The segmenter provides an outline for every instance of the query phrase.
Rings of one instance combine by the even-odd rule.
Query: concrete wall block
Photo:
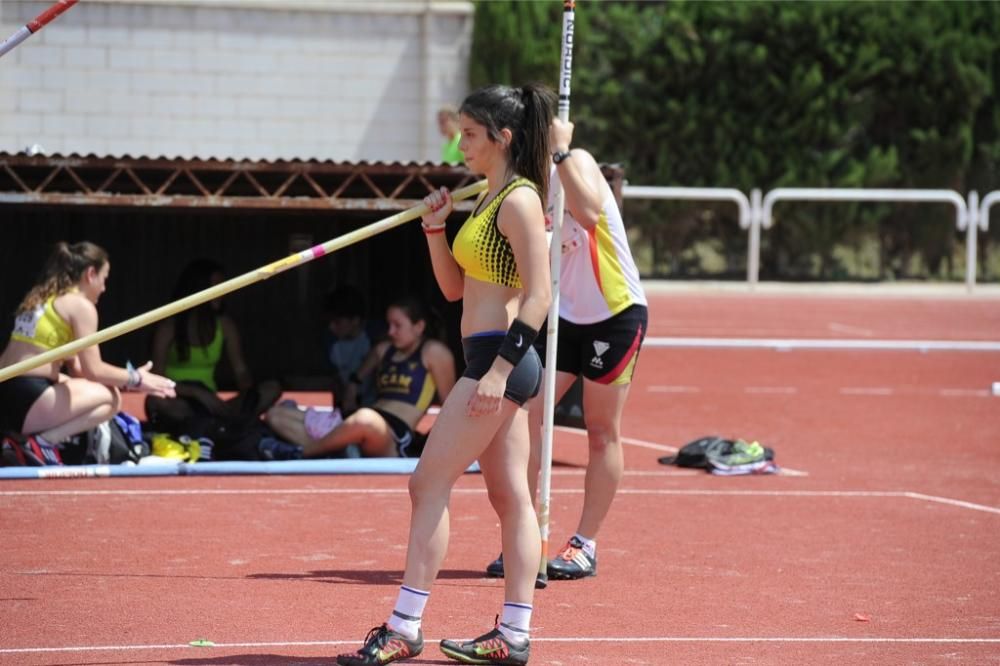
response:
[[[86,44],[90,46],[99,47],[113,47],[119,45],[125,45],[129,43],[130,35],[130,30],[126,27],[118,25],[97,25],[91,24],[86,26]]]
[[[216,90],[217,94],[223,97],[232,98],[242,95],[249,94],[255,94],[262,85],[258,77],[247,75],[219,75],[216,79]]]
[[[43,126],[42,116],[37,114],[12,114],[14,115],[4,117],[0,125],[0,130],[6,137],[15,134],[29,135],[35,138],[31,141],[34,142],[41,135]]]
[[[146,50],[165,49],[172,49],[174,46],[174,31],[160,27],[141,26],[132,28],[129,37],[129,45],[135,47],[140,47]]]
[[[61,68],[41,68],[37,71],[23,69],[13,70],[11,78],[12,85],[8,87],[4,86],[3,90],[12,92],[17,89],[24,88],[39,88],[43,90],[58,91],[64,91],[82,78],[80,72],[72,71]],[[0,94],[0,97],[11,97],[11,94]]]
[[[220,122],[218,126],[217,137],[221,140],[229,140],[236,144],[242,141],[252,144],[257,142],[258,136],[258,125],[256,120],[252,119],[234,118]]]
[[[196,26],[187,30],[178,30],[173,34],[174,42],[174,46],[175,50],[191,51],[199,49],[218,49],[217,40],[218,34],[211,30],[206,29],[202,26]]]
[[[130,81],[129,89],[136,91],[154,94],[164,94],[174,92],[182,92],[186,87],[186,81],[183,76],[171,73],[159,73],[148,69],[142,72],[135,72]]]
[[[42,113],[48,116],[58,116],[64,111],[64,95],[62,91],[27,89],[22,89],[16,93],[18,100],[18,112],[33,112]]]
[[[177,93],[159,94],[155,93],[150,96],[152,110],[158,115],[185,117],[191,117],[196,104],[196,96],[189,94]]]
[[[231,118],[236,115],[235,106],[235,101],[233,98],[220,96],[207,97],[203,96],[197,96],[194,101],[194,106],[192,113],[212,119],[223,118]]]
[[[35,37],[30,37],[16,49],[12,54],[16,53],[20,59],[19,65],[30,67],[45,67],[47,66],[56,67],[64,65],[64,47],[58,46],[35,45],[32,41]]]
[[[72,90],[68,91],[73,95],[90,94],[96,91],[128,91],[133,89],[133,78],[143,76],[139,73],[132,73],[128,71],[108,69],[94,69],[80,72]]]
[[[81,46],[86,43],[86,29],[85,24],[80,22],[79,17],[75,17],[76,21],[71,20],[71,9],[45,28],[29,38],[37,46],[45,46],[50,47],[64,46],[68,47]]]
[[[175,135],[183,136],[192,141],[197,141],[197,145],[200,146],[202,141],[211,140],[216,136],[220,121],[187,117],[181,117],[172,119],[172,128]]]
[[[151,52],[141,47],[131,47],[126,45],[116,44],[110,47],[109,58],[109,68],[120,70],[134,71],[138,70],[143,71],[151,69]]]
[[[108,65],[108,48],[101,46],[77,46],[79,47],[69,48],[65,51],[65,65],[68,67],[79,68],[106,68]]]
[[[74,112],[89,114],[109,114],[111,110],[110,100],[106,94],[91,94],[89,95],[79,95],[67,100],[67,106]],[[119,118],[116,122],[120,124],[121,120]]]
[[[279,106],[277,98],[257,95],[258,96],[247,96],[241,97],[236,100],[236,108],[237,116],[243,118],[258,118],[269,120],[279,115]]]
[[[85,115],[85,131],[89,136],[100,137],[107,139],[112,138],[117,138],[122,134],[123,124],[123,118],[118,115],[109,113],[98,115]]]
[[[150,54],[151,68],[158,71],[175,72],[182,72],[186,74],[198,70],[199,63],[196,60],[194,54],[190,51],[181,50],[176,48],[168,49],[153,49]]]
[[[143,116],[149,114],[153,107],[153,95],[133,92],[123,88],[107,92],[106,96],[109,106],[109,112],[117,117],[122,129],[127,132],[129,127],[128,118],[135,116]]]
[[[42,120],[42,143],[48,150],[52,150],[50,144],[55,137],[65,137],[84,136],[86,132],[86,117],[81,114],[60,114],[58,115],[45,115]]]

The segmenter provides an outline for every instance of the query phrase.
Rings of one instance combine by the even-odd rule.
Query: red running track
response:
[[[599,542],[599,576],[579,582],[554,582],[535,598],[532,664],[912,664],[995,663],[1000,650],[1000,401],[988,389],[1000,376],[999,353],[646,349],[625,416],[627,475]],[[401,576],[409,511],[405,477],[334,476],[125,479],[4,482],[0,487],[0,524],[5,553],[0,565],[0,664],[142,664],[324,664],[357,642],[390,611]],[[714,336],[708,324],[780,337],[818,335],[827,321],[869,326],[875,337],[996,340],[1000,302],[965,298],[919,304],[912,299],[856,299],[857,312],[846,301],[789,299],[709,293],[655,296],[651,303],[651,335]],[[451,550],[424,617],[427,638],[471,636],[489,628],[502,602],[502,584],[480,574],[497,550],[498,530],[478,476],[467,476],[455,491]],[[757,438],[776,449],[778,461],[790,474],[726,479],[658,465],[655,459],[672,446],[709,433]],[[572,530],[579,508],[586,438],[562,429],[556,436],[552,499],[553,539],[560,544]],[[722,313],[683,333],[674,329],[698,311]],[[417,663],[449,663],[432,642]],[[191,647],[190,640],[211,639],[216,647]]]

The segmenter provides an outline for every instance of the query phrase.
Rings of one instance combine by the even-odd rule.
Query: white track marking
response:
[[[607,636],[603,637],[532,637],[532,643],[679,643],[683,642],[702,643],[786,643],[835,644],[840,643],[875,644],[1000,644],[1000,638],[916,637],[790,637],[758,636],[728,637],[638,636],[616,637]],[[99,652],[167,650],[191,650],[209,658],[213,650],[241,648],[277,648],[332,647],[347,645],[358,645],[357,638],[342,640],[245,642],[216,643],[209,647],[192,646],[187,644],[114,645],[16,648],[0,648],[0,654],[20,654],[68,652]],[[441,639],[425,637],[425,643],[436,643]]]
[[[873,335],[873,330],[849,325],[842,324],[835,322],[830,322],[828,325],[828,329],[833,332],[850,335],[856,335],[870,337]]]
[[[698,393],[702,390],[698,387],[686,386],[655,385],[647,387],[647,392],[660,393],[679,393],[683,394],[688,393]]]
[[[948,341],[944,340],[830,339],[729,338],[675,337],[647,337],[642,345],[646,348],[730,348],[773,349],[782,351],[801,350],[879,350],[902,351],[962,351],[995,352],[1000,351],[1000,342],[967,340]]]
[[[885,396],[888,396],[894,394],[894,389],[883,387],[844,387],[839,389],[839,393],[843,395]]]
[[[990,391],[983,389],[950,388],[949,388],[943,388],[937,392],[943,397],[986,397],[990,396]]]
[[[931,502],[940,503],[963,508],[1000,514],[1000,508],[995,508],[982,505],[954,499],[911,492],[906,492],[904,495],[911,498]]]
[[[163,496],[249,496],[256,495],[269,496],[292,495],[397,495],[408,494],[407,488],[293,488],[289,489],[154,489],[0,491],[0,497],[43,496],[52,498],[86,496],[138,496],[142,497]],[[903,498],[943,504],[960,508],[991,513],[1000,515],[1000,508],[944,497],[907,491],[740,490],[686,489],[636,489],[623,488],[618,490],[619,495],[718,496],[801,497],[878,498]],[[485,494],[485,488],[454,488],[453,494]],[[583,494],[583,488],[553,489],[552,494]]]

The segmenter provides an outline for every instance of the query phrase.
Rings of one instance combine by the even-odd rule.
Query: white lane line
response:
[[[943,397],[987,397],[990,395],[990,391],[983,389],[951,388],[942,388],[937,393]]]
[[[870,329],[864,328],[833,322],[828,323],[828,329],[833,332],[850,335],[858,335],[867,337],[871,337],[874,332]]]
[[[290,495],[384,495],[396,495],[409,494],[406,488],[309,488],[303,489],[188,489],[184,490],[148,489],[0,491],[0,497],[37,496],[60,497],[89,496],[189,496],[228,495],[239,496],[262,495],[267,496]],[[706,489],[637,489],[621,488],[616,493],[623,495],[717,496],[800,497],[877,498],[903,498],[942,504],[955,507],[1000,515],[1000,508],[956,499],[908,491],[849,491],[783,490],[728,490]],[[485,488],[455,488],[452,492],[458,494],[485,494]],[[568,489],[551,489],[552,494],[583,494],[583,488]]]
[[[798,389],[795,387],[783,386],[749,386],[744,388],[744,392],[750,394],[794,394],[798,393]]]
[[[1000,341],[986,341],[964,340],[949,341],[943,340],[831,339],[728,338],[678,337],[647,337],[643,343],[644,347],[669,348],[725,348],[774,349],[782,351],[801,349],[840,350],[880,350],[903,351],[962,351],[995,352],[1000,351]]]
[[[895,389],[883,387],[844,387],[839,389],[839,393],[843,395],[885,396],[893,395]]]
[[[656,385],[647,387],[647,391],[655,393],[680,393],[684,394],[689,393],[698,393],[702,390],[698,387],[688,386]]]
[[[836,636],[804,637],[747,636],[739,637],[637,636],[614,637],[605,636],[601,637],[533,637],[531,642],[568,643],[678,643],[683,642],[706,643],[808,643],[815,644],[838,643],[878,644],[1000,644],[1000,638],[974,637],[840,637]],[[182,643],[172,644],[80,646],[13,648],[0,648],[0,654],[21,654],[67,652],[137,651],[164,650],[190,650],[209,657],[213,649],[329,647],[358,644],[357,638],[344,640],[249,642],[219,642],[210,647],[198,647]],[[441,639],[425,638],[426,642],[435,643]]]
[[[931,502],[939,503],[968,509],[993,513],[1000,515],[1000,508],[996,508],[974,503],[943,497],[911,492],[906,492],[904,495],[911,498]]]

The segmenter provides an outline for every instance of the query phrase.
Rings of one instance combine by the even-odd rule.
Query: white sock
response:
[[[596,551],[596,540],[588,539],[577,533],[574,536],[583,544],[582,548],[584,552],[592,558],[595,557]]]
[[[510,642],[516,645],[521,645],[528,640],[530,628],[530,620],[532,612],[532,606],[528,604],[509,602],[505,602],[503,608],[499,630]]]
[[[420,631],[422,614],[429,597],[429,592],[401,585],[399,595],[395,607],[386,624],[389,628],[411,640],[416,639]]]

